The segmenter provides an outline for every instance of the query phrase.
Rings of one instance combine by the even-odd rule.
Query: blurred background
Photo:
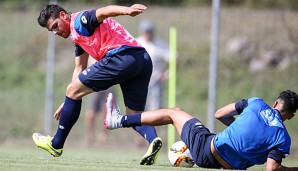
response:
[[[232,102],[253,96],[263,97],[268,104],[273,104],[280,91],[288,89],[298,92],[298,0],[221,0],[221,21],[219,43],[217,108]],[[44,132],[45,93],[48,39],[48,31],[38,25],[37,20],[40,10],[50,1],[34,0],[0,0],[0,95],[0,146],[34,146],[31,136],[34,132]],[[125,5],[129,6],[135,3],[142,3],[148,7],[144,14],[134,17],[122,16],[114,19],[121,23],[135,38],[139,35],[139,25],[142,20],[149,20],[154,24],[156,35],[169,42],[169,28],[174,25],[177,29],[177,48],[178,52],[176,106],[180,107],[197,117],[205,124],[206,119],[208,100],[208,84],[210,45],[211,11],[211,0],[205,0],[59,0],[58,4],[64,7],[67,11],[74,12],[86,9],[94,9],[111,4]],[[70,39],[55,38],[56,45],[54,75],[54,110],[64,101],[66,87],[71,79],[74,63],[74,47]],[[109,136],[104,144],[97,145],[98,148],[114,148],[124,146],[134,149],[132,136],[137,134],[129,128],[108,132]],[[83,100],[83,106],[80,118],[69,135],[66,146],[87,148],[85,137],[86,133],[85,112],[88,100]],[[298,116],[285,123],[292,138],[292,157],[298,157]],[[167,107],[168,82],[164,80],[163,107]],[[123,109],[122,96],[118,86],[116,86],[117,100]],[[162,138],[166,141],[166,126],[158,129]],[[225,128],[220,122],[216,121],[216,133]],[[102,119],[97,121],[96,129],[100,130],[104,127]],[[53,120],[51,135],[56,132],[57,122]]]

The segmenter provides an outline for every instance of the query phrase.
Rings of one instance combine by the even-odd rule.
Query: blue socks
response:
[[[78,119],[80,114],[82,100],[75,100],[71,99],[68,97],[66,97],[59,121],[59,123],[57,131],[52,141],[52,146],[57,149],[59,149],[63,148],[65,141],[71,129]]]
[[[141,126],[141,113],[136,113],[138,114],[126,115],[123,117],[122,118],[121,123],[123,127],[133,127],[133,129],[139,133],[142,136],[150,143],[157,137],[157,134],[154,126]]]
[[[136,131],[142,136],[150,143],[157,137],[157,134],[154,126],[135,126],[132,128]]]
[[[135,113],[137,114],[125,115],[123,118],[122,116],[121,123],[123,127],[128,127],[141,126],[141,113]]]

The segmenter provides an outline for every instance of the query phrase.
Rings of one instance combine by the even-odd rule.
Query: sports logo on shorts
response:
[[[203,124],[201,122],[197,122],[194,124],[200,128],[204,127],[203,126]]]
[[[83,69],[82,74],[87,75],[89,71],[90,73],[91,69],[89,68],[88,68],[84,70]]]
[[[198,126],[202,125],[202,123],[200,122],[196,122],[195,125]]]

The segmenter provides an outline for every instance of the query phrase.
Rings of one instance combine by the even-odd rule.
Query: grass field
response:
[[[30,147],[0,147],[0,171],[22,171],[26,170],[35,171],[59,170],[63,171],[74,170],[79,170],[83,171],[92,170],[119,171],[119,170],[126,171],[157,170],[161,171],[174,170],[181,170],[185,171],[194,170],[217,170],[215,169],[205,169],[195,166],[192,168],[176,168],[171,166],[167,158],[167,155],[165,151],[162,151],[156,164],[152,166],[142,166],[138,164],[139,160],[142,156],[143,152],[138,151],[134,150],[128,150],[126,151],[117,149],[109,150],[90,149],[74,148],[68,148],[62,156],[58,158],[54,158],[45,151],[41,149]],[[297,160],[290,159],[286,159],[283,163],[287,166],[295,166]],[[264,170],[264,165],[260,165],[247,169],[250,170]]]
[[[82,148],[84,140],[85,127],[84,122],[84,108],[88,105],[83,105],[82,113],[79,120],[74,127],[67,141],[66,150],[62,157],[54,158],[45,152],[28,144],[32,142],[31,137],[32,133],[43,130],[44,96],[45,82],[47,39],[48,33],[38,26],[36,20],[40,10],[32,7],[25,11],[18,11],[5,9],[0,5],[0,23],[1,27],[0,40],[1,51],[0,56],[0,96],[0,123],[1,127],[0,136],[0,171],[17,170],[27,171],[44,170],[126,170],[134,171],[145,170],[205,170],[195,167],[190,169],[172,168],[168,162],[165,148],[156,165],[152,167],[141,166],[137,163],[145,151],[120,151],[115,149],[118,142],[114,143],[116,139],[126,145],[132,144],[133,131],[123,130],[109,133],[108,148],[96,149],[86,149]],[[280,18],[282,11],[296,38],[298,27],[296,20],[298,13],[294,11],[262,10],[253,10],[237,8],[222,8],[222,17],[220,39],[220,57],[218,67],[219,72],[218,89],[218,107],[234,101],[253,96],[263,97],[269,103],[273,103],[276,97],[276,93],[285,89],[291,89],[297,92],[298,76],[297,78],[298,68],[297,53],[290,54],[298,43],[290,41],[284,25]],[[153,21],[156,26],[157,34],[168,41],[168,28],[176,25],[178,33],[178,44],[179,64],[177,68],[177,100],[176,105],[199,118],[205,123],[208,99],[208,75],[210,30],[211,12],[209,7],[172,7],[164,8],[151,6],[144,14],[137,17],[118,17],[117,20],[129,30],[134,36],[138,36],[138,25],[141,19],[148,19]],[[281,49],[285,54],[294,57],[289,66],[283,70],[271,66],[262,72],[254,73],[248,72],[249,63],[241,61],[225,52],[225,43],[230,39],[238,36],[246,36],[256,45],[256,57],[260,53],[258,49],[265,47],[272,49]],[[54,110],[58,107],[65,97],[65,89],[70,80],[73,67],[73,47],[71,41],[57,38],[56,52]],[[298,132],[297,126],[298,116],[285,123],[292,138],[291,158],[284,160],[285,166],[297,166],[298,160]],[[79,4],[64,4],[67,9],[73,11],[98,7],[98,4],[85,7]],[[216,132],[220,131],[225,127],[216,120]],[[264,165],[251,168],[248,170],[264,170]],[[167,82],[165,88],[165,107],[167,99]],[[53,121],[53,135],[57,126],[57,122]],[[97,124],[97,130],[102,125],[102,121]],[[166,135],[160,135],[166,142]],[[79,150],[72,146],[80,146]],[[130,145],[129,149],[133,149]]]
[[[51,157],[48,153],[40,149],[36,148],[0,148],[0,164],[1,170],[28,170],[32,171],[37,170],[116,170],[129,170],[133,171],[146,170],[172,170],[174,169],[167,160],[166,153],[161,153],[158,161],[156,165],[152,166],[142,166],[138,164],[139,160],[142,156],[142,152],[132,151],[124,151],[114,150],[110,151],[104,150],[104,151],[96,149],[68,149],[63,156],[59,158],[55,158]],[[182,170],[191,170],[186,168]]]

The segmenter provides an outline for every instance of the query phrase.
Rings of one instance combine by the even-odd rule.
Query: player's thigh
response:
[[[192,118],[185,123],[182,129],[181,136],[182,141],[186,144],[189,149],[194,161],[198,166],[202,167],[213,168],[217,168],[218,166],[213,164],[215,163],[212,160],[212,155],[210,151],[210,145],[212,137],[216,134],[210,133],[210,132],[201,122],[201,121],[195,118]]]
[[[148,92],[148,87],[152,71],[152,63],[150,57],[146,51],[144,50],[139,50],[132,52],[125,57],[125,60],[132,62],[130,68],[125,71],[124,75],[128,78],[124,81],[120,83],[124,99],[125,105],[130,109],[136,111],[144,111]]]
[[[185,123],[189,120],[193,118],[193,116],[192,116],[186,112],[184,111],[180,108],[172,108],[174,109],[170,109],[170,116],[173,122],[173,124],[177,131],[179,135],[181,135],[182,129]]]
[[[140,77],[136,77],[138,78],[131,79],[120,84],[121,89],[123,94],[125,106],[129,109],[133,111],[144,111],[147,97],[148,89],[149,79],[145,77],[144,78]]]
[[[112,86],[121,82],[122,80],[120,71],[116,69],[118,67],[110,64],[112,63],[109,61],[114,59],[110,58],[105,58],[99,61],[98,61],[84,70],[84,71],[79,74],[79,80],[87,87],[91,89],[96,92],[105,90]]]
[[[152,64],[149,55],[147,55],[149,59],[145,59],[141,54],[144,53],[142,49],[137,49],[135,50],[128,50],[122,51],[117,53],[112,56],[107,56],[90,66],[82,72],[79,76],[80,81],[87,87],[95,91],[100,91],[105,90],[109,88],[114,85],[126,82],[130,80],[133,80],[141,75],[148,80],[148,74],[143,74],[143,71],[148,71],[149,75],[149,81],[151,76],[152,68]]]

